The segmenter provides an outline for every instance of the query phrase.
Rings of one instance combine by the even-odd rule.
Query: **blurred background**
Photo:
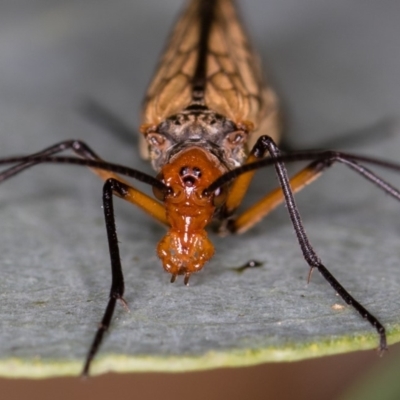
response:
[[[71,137],[79,137],[90,143],[96,143],[95,149],[106,158],[115,160],[115,148],[121,160],[128,160],[136,154],[123,134],[117,140],[80,114],[78,105],[84,98],[95,99],[116,113],[135,130],[139,123],[140,103],[167,34],[182,4],[181,0],[113,0],[14,0],[0,2],[0,147],[2,155],[24,152]],[[313,148],[333,142],[347,133],[373,133],[368,145],[383,156],[389,152],[394,160],[399,147],[382,144],[396,130],[400,109],[400,54],[398,50],[400,3],[394,0],[367,3],[356,0],[338,0],[334,2],[322,2],[318,0],[249,0],[240,4],[247,26],[263,59],[267,72],[282,95],[287,113],[287,141],[294,148]],[[399,345],[394,345],[382,359],[373,350],[298,362],[268,364],[252,367],[173,374],[146,373],[128,374],[109,374],[82,381],[76,378],[57,378],[38,381],[0,379],[0,392],[5,399],[40,398],[85,398],[92,396],[99,400],[112,397],[143,398],[237,399],[292,398],[322,399],[359,399],[378,398],[370,387],[360,394],[348,391],[369,383],[378,390],[380,399],[400,398],[396,390],[396,379],[390,380],[394,371],[398,371]],[[145,162],[135,161],[139,167],[150,172]]]
[[[384,358],[379,358],[374,350],[292,363],[276,363],[244,368],[224,369],[176,374],[160,373],[108,374],[83,381],[78,378],[57,378],[38,381],[0,379],[0,389],[4,399],[20,399],[40,397],[42,399],[53,399],[55,395],[60,400],[75,398],[80,399],[95,398],[101,400],[113,397],[122,397],[130,399],[187,399],[198,400],[206,398],[211,400],[228,399],[285,399],[340,399],[347,400],[398,399],[400,391],[397,377],[399,368],[400,347],[396,344]]]

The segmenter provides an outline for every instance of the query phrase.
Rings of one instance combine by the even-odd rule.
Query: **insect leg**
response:
[[[240,175],[236,178],[231,187],[222,211],[222,218],[228,218],[241,204],[256,171],[256,169],[245,174]],[[249,164],[259,159],[253,154],[255,146],[247,159],[245,164]]]
[[[233,233],[243,233],[249,229],[285,201],[284,194],[281,187],[278,187],[267,194],[267,195],[236,217],[230,219],[227,226],[228,230]],[[293,193],[296,193],[300,191],[307,185],[316,180],[329,165],[318,160],[311,163],[310,164],[290,179],[290,186]]]
[[[70,140],[61,142],[29,156],[28,159],[21,162],[14,166],[7,169],[0,174],[0,183],[33,166],[40,164],[43,160],[45,158],[66,150],[72,150],[79,156],[85,159],[98,160],[102,160],[88,145],[81,141],[77,140]],[[167,225],[164,206],[152,198],[126,182],[116,174],[102,169],[91,168],[101,179],[105,180],[113,178],[129,186],[129,194],[124,198],[128,201],[136,205],[148,214],[162,223]]]
[[[109,300],[103,317],[86,358],[82,376],[88,375],[91,362],[98,350],[104,335],[110,325],[117,300],[120,300],[126,308],[128,306],[123,298],[124,288],[124,281],[120,259],[118,241],[116,231],[112,197],[114,195],[138,205],[161,222],[166,219],[164,206],[121,180],[113,178],[119,176],[110,171],[113,165],[116,172],[130,170],[131,176],[156,187],[159,182],[156,179],[134,170],[113,164],[104,163],[87,145],[79,141],[66,141],[53,146],[27,157],[11,157],[7,159],[2,159],[0,163],[18,163],[0,174],[0,182],[10,178],[30,167],[43,162],[53,161],[59,163],[67,163],[88,166],[106,180],[103,190],[103,203],[111,263],[112,281]],[[68,157],[49,157],[52,155],[71,148],[84,159]]]
[[[358,173],[385,192],[400,201],[400,191],[396,188],[365,167],[359,164],[349,155],[344,153],[333,151],[325,151],[320,153],[320,158],[318,158],[290,179],[290,185],[292,193],[296,193],[321,176],[322,172],[333,165],[338,162],[344,164]],[[285,200],[284,194],[280,186],[269,193],[263,198],[236,217],[229,219],[225,228],[232,233],[243,233],[257,223]],[[314,156],[319,154],[314,153]]]
[[[265,197],[237,217],[231,217],[234,212],[241,204],[256,171],[251,169],[251,171],[240,175],[235,179],[228,194],[227,199],[220,213],[220,219],[223,221],[219,229],[219,233],[223,235],[227,232],[236,233],[242,233],[249,229],[263,218],[284,201],[283,191],[280,187],[271,192]],[[294,193],[298,192],[306,185],[310,183],[319,176],[321,172],[321,168],[317,162],[311,164],[295,176],[290,180],[291,186]],[[245,164],[250,164],[264,157],[266,150],[263,144],[262,137],[260,137],[251,152]]]
[[[75,153],[83,158],[90,159],[95,159],[100,160],[100,157],[88,146],[84,142],[77,140],[68,140],[56,144],[45,149],[39,152],[33,154],[29,156],[29,160],[20,163],[14,166],[7,169],[0,174],[0,183],[12,177],[26,169],[37,164],[41,163],[40,158],[44,157],[48,157],[69,149],[73,150]]]
[[[313,269],[317,269],[345,302],[351,306],[376,329],[380,337],[379,349],[381,352],[387,349],[387,345],[385,329],[378,319],[374,316],[347,292],[347,291],[336,279],[322,263],[309,241],[304,229],[298,209],[295,202],[293,193],[296,189],[292,190],[286,168],[283,162],[278,161],[274,164],[281,188],[280,190],[282,194],[278,195],[275,192],[275,200],[270,205],[276,206],[276,197],[282,196],[282,200],[284,200],[298,240],[301,249],[304,257],[310,268],[310,275]],[[327,167],[331,165],[335,161],[334,157],[333,159],[317,160],[309,165],[307,168],[294,177],[297,188],[299,190],[314,179]],[[374,175],[368,176],[369,171],[350,160],[345,160],[351,167],[355,169],[368,179],[371,180],[379,186],[383,186],[395,197],[400,198],[400,194],[397,190],[384,182]],[[264,136],[259,139],[256,146],[262,151],[268,151],[272,159],[279,157],[279,150],[271,138]],[[267,203],[269,202],[267,195]],[[337,161],[343,161],[339,159]]]
[[[123,299],[124,287],[124,280],[120,258],[117,234],[116,229],[113,202],[113,195],[118,194],[119,197],[123,198],[128,194],[130,187],[124,183],[110,177],[105,183],[103,189],[103,205],[108,241],[112,275],[112,281],[109,299],[104,315],[96,333],[91,346],[87,355],[82,373],[82,377],[88,375],[91,363],[101,344],[105,333],[109,328],[112,318],[117,300],[121,300],[125,307],[127,302]]]

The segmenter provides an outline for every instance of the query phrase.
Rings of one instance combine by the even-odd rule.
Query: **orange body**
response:
[[[161,175],[164,183],[172,189],[172,193],[164,199],[166,211],[166,215],[170,228],[168,232],[158,245],[157,250],[158,255],[162,261],[164,269],[173,275],[172,280],[178,275],[185,275],[185,282],[187,282],[191,273],[199,271],[203,266],[214,254],[214,247],[207,237],[206,227],[211,220],[215,211],[214,196],[204,196],[203,191],[218,177],[226,171],[216,157],[199,147],[193,147],[183,151],[162,168]]]

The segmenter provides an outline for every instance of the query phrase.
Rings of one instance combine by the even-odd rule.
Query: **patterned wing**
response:
[[[254,144],[260,134],[269,134],[277,140],[279,135],[279,118],[278,101],[274,91],[263,83],[259,59],[252,49],[238,16],[232,0],[191,0],[175,27],[146,96],[143,109],[143,125],[148,126],[157,125],[169,116],[180,112],[193,103],[193,95],[195,74],[199,72],[199,64],[204,65],[203,89],[202,104],[238,123],[242,123],[254,129],[251,136],[249,147]],[[202,40],[206,34],[206,49],[202,48]],[[212,9],[212,13],[205,15],[207,5]],[[147,155],[144,146],[142,154]],[[199,97],[197,93],[196,99],[198,104]]]
[[[232,1],[228,0],[218,0],[216,6],[215,21],[211,29],[209,44],[209,50],[207,58],[207,82],[205,96],[205,102],[208,107],[226,116],[237,123],[250,123],[254,128],[248,146],[251,148],[261,134],[268,134],[278,141],[280,128],[280,121],[278,99],[271,87],[265,85],[258,55],[254,52]]]

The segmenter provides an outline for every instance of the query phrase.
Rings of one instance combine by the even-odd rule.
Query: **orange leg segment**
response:
[[[106,181],[112,178],[124,184],[125,191],[123,196],[121,193],[115,192],[115,195],[136,205],[149,215],[166,225],[169,225],[167,221],[165,207],[156,200],[137,189],[129,183],[116,174],[108,171],[94,168],[89,168],[103,180]],[[0,182],[4,181],[28,168],[41,162],[41,158],[55,155],[66,150],[71,150],[81,158],[101,161],[101,158],[88,146],[83,142],[79,140],[68,140],[54,145],[39,152],[31,155],[29,161],[22,162],[2,172],[0,176]]]
[[[231,187],[226,201],[224,207],[224,213],[229,216],[239,207],[242,201],[255,174],[256,170],[240,175],[234,182]],[[245,163],[248,164],[260,159],[251,153]]]
[[[117,192],[113,193],[117,196],[137,206],[149,215],[165,225],[169,225],[167,221],[165,207],[160,203],[156,200],[139,190],[134,187],[129,183],[116,174],[102,170],[94,169],[90,169],[99,176],[102,180],[106,181],[111,178],[112,178],[127,185],[128,189],[126,193],[122,196]]]
[[[261,220],[285,200],[282,189],[278,187],[245,211],[237,217],[229,221],[229,231],[236,233],[243,233]],[[318,161],[310,164],[290,179],[290,185],[293,193],[299,192],[301,190],[320,176],[322,172],[321,163]],[[235,184],[238,182],[241,177],[236,180]],[[245,176],[251,174],[242,174]]]

